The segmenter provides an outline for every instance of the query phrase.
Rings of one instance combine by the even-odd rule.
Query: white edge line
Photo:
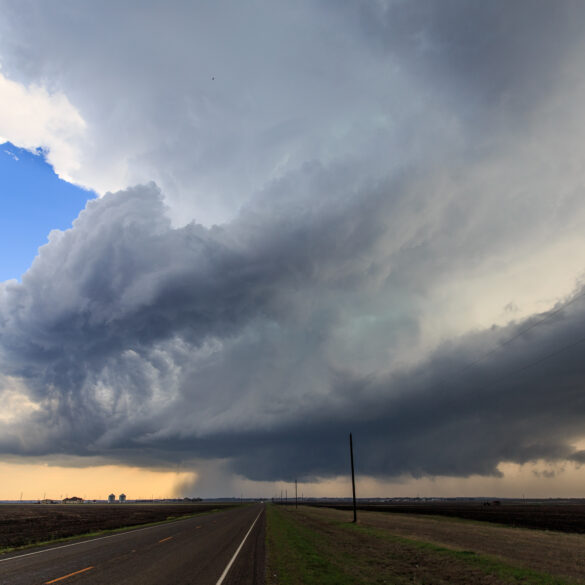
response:
[[[26,557],[49,552],[65,548],[67,548],[93,542],[127,535],[129,534],[156,528],[173,523],[172,521],[168,523],[140,528],[132,529],[122,532],[116,534],[99,537],[91,539],[45,549],[29,553],[18,555],[3,559],[0,559],[0,563],[20,559]],[[192,518],[186,518],[182,521],[194,519]],[[179,522],[182,520],[177,520],[174,522]]]
[[[256,518],[236,551],[226,567],[223,572],[216,584],[216,585],[220,585],[222,584],[230,569],[236,558],[243,546],[247,538],[251,532],[255,525],[258,519],[262,513],[262,510]]]

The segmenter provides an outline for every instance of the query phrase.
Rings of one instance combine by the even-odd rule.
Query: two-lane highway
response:
[[[263,505],[254,505],[203,515],[166,524],[142,528],[98,538],[38,549],[0,557],[0,585],[185,585],[248,585],[264,583],[264,545],[265,521]]]

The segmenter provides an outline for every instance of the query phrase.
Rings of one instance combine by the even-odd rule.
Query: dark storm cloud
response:
[[[246,398],[253,388],[251,364],[271,355],[261,376],[282,376],[277,360],[302,359],[297,343],[319,343],[320,332],[281,331],[294,312],[301,287],[355,287],[369,264],[352,258],[348,252],[362,249],[366,257],[376,238],[375,229],[360,229],[363,221],[374,228],[371,218],[357,218],[351,214],[352,202],[344,207],[348,214],[335,213],[332,217],[301,211],[302,219],[292,213],[274,214],[266,229],[262,227],[263,220],[250,211],[230,228],[208,229],[195,225],[173,230],[165,216],[160,194],[154,186],[134,189],[90,202],[69,232],[55,232],[21,283],[4,283],[1,319],[2,371],[7,375],[24,378],[33,397],[46,403],[46,410],[38,416],[51,439],[41,448],[60,449],[69,444],[82,451],[96,440],[117,443],[133,440],[130,436],[165,431],[177,424],[190,426],[181,409],[221,412],[242,394]],[[325,310],[317,320],[324,328],[331,319]]]
[[[90,455],[143,465],[226,458],[232,470],[254,480],[329,477],[347,471],[347,432],[354,432],[360,472],[376,476],[497,474],[501,461],[566,460],[580,465],[585,457],[574,445],[582,438],[585,310],[581,297],[561,302],[547,320],[527,330],[538,316],[489,329],[512,315],[528,315],[550,305],[572,287],[583,251],[583,93],[579,24],[584,21],[581,3],[418,2],[345,3],[335,14],[335,38],[322,34],[331,24],[331,3],[306,4],[300,12],[266,12],[259,25],[254,14],[229,13],[229,26],[217,29],[240,49],[215,42],[216,12],[197,22],[227,72],[211,89],[208,73],[176,78],[175,67],[135,72],[126,36],[118,34],[108,47],[116,58],[82,45],[105,78],[89,78],[85,58],[65,68],[81,28],[67,27],[61,44],[18,45],[18,27],[0,43],[24,78],[37,65],[44,76],[55,70],[65,91],[72,86],[76,106],[101,122],[89,125],[100,151],[140,170],[180,185],[172,198],[153,185],[125,189],[89,203],[70,231],[54,233],[20,283],[0,284],[0,368],[16,417],[0,424],[0,450],[5,453]],[[229,221],[213,228],[190,222],[192,206],[214,197],[213,185],[233,213]],[[162,42],[151,50],[165,63],[205,53]],[[66,21],[39,9],[37,27],[49,41]],[[144,44],[157,37],[145,11],[144,28],[132,29]],[[160,38],[174,40],[177,15],[165,13],[170,22]],[[90,176],[109,166],[89,151]],[[273,45],[279,57],[256,67],[257,54],[269,55]],[[274,42],[274,30],[287,34],[288,43]],[[89,17],[62,4],[70,18]],[[565,281],[556,288],[547,286],[561,273]],[[307,30],[306,42],[298,46],[297,31]],[[257,25],[268,35],[255,45]],[[106,14],[115,13],[119,3],[108,3]]]
[[[472,474],[499,475],[498,464],[504,461],[522,463],[538,460],[583,462],[583,452],[575,449],[574,444],[581,435],[585,417],[585,370],[583,366],[585,347],[585,303],[582,289],[577,300],[556,321],[543,314],[544,321],[525,334],[515,337],[533,325],[534,320],[469,336],[436,351],[426,363],[388,377],[357,379],[341,374],[331,377],[333,399],[315,404],[315,409],[284,428],[264,433],[245,433],[239,440],[234,469],[245,476],[263,480],[301,477],[305,480],[321,476],[343,474],[347,472],[347,433],[353,431],[360,474],[395,477],[401,474],[467,476]],[[215,455],[225,456],[234,449],[229,438],[220,435],[204,443],[206,447],[220,446]],[[478,354],[477,347],[489,349]]]
[[[335,329],[348,318],[361,317],[360,297],[385,292],[390,274],[404,275],[401,244],[386,258],[379,245],[390,237],[379,218],[388,216],[410,185],[397,182],[361,194],[358,207],[352,197],[333,209],[296,210],[287,203],[267,221],[262,207],[250,209],[231,225],[209,230],[195,225],[173,230],[165,216],[160,194],[154,186],[137,188],[90,202],[71,231],[54,233],[21,283],[3,284],[1,348],[3,372],[24,380],[32,398],[44,408],[19,424],[26,438],[6,434],[1,446],[6,453],[67,453],[109,456],[125,462],[158,464],[192,458],[230,458],[233,470],[252,479],[310,478],[342,473],[346,466],[346,432],[354,431],[361,472],[377,476],[496,474],[500,461],[527,462],[538,458],[581,460],[571,445],[579,436],[585,417],[582,358],[585,336],[585,306],[580,298],[524,333],[528,323],[513,324],[449,341],[416,366],[365,375],[357,373],[354,354],[342,365],[335,357]],[[392,322],[384,340],[388,348],[417,333],[416,319]],[[326,177],[337,173],[315,172],[314,183],[322,188]],[[373,351],[378,339],[358,338],[358,343]],[[391,263],[389,272],[377,266]]]

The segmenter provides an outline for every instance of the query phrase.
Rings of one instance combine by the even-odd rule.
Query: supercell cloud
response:
[[[584,461],[578,446],[585,421],[585,293],[580,282],[585,251],[583,72],[585,7],[579,2],[367,2],[255,3],[249,7],[176,2],[153,6],[100,2],[82,7],[66,1],[53,8],[32,0],[2,5],[0,52],[3,77],[28,88],[46,86],[46,99],[66,104],[53,136],[44,122],[38,129],[39,146],[60,148],[55,170],[104,194],[89,203],[69,231],[54,231],[22,280],[0,283],[0,389],[12,415],[0,418],[0,450],[5,454],[36,456],[48,454],[97,455],[119,461],[158,465],[193,460],[227,460],[233,472],[255,480],[329,477],[345,472],[347,431],[359,436],[360,472],[377,477],[494,475],[502,462]],[[5,126],[0,135],[17,142]]]

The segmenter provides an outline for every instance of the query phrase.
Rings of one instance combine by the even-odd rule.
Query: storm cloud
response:
[[[0,390],[15,416],[0,419],[0,452],[31,456],[65,454],[157,465],[193,460],[226,460],[232,472],[254,480],[333,477],[346,471],[346,433],[354,432],[361,472],[376,477],[498,475],[501,462],[583,461],[584,383],[585,311],[583,272],[585,209],[583,203],[585,118],[581,113],[585,89],[582,71],[584,6],[576,2],[395,2],[301,3],[296,10],[275,3],[219,13],[209,6],[174,1],[171,8],[135,11],[106,1],[79,11],[66,1],[57,8],[30,1],[5,5],[0,46],[4,74],[23,84],[47,82],[66,97],[86,124],[61,171],[106,193],[89,203],[69,231],[54,231],[22,280],[0,283]]]
[[[118,456],[127,462],[151,452],[153,462],[193,457],[230,458],[235,471],[253,479],[284,479],[293,472],[302,477],[334,475],[346,466],[344,435],[350,428],[360,439],[362,472],[374,475],[496,473],[498,462],[578,457],[570,445],[578,439],[583,419],[581,390],[585,305],[579,298],[520,336],[527,323],[512,324],[442,342],[429,356],[408,367],[393,358],[403,344],[414,347],[419,335],[417,304],[409,301],[403,248],[409,240],[390,250],[380,244],[391,238],[378,219],[394,199],[375,192],[327,213],[288,210],[262,228],[251,211],[228,226],[208,229],[194,224],[173,229],[165,215],[160,193],[153,184],[91,201],[69,232],[55,232],[21,283],[9,282],[2,285],[2,372],[24,382],[30,399],[43,406],[5,436],[4,450],[34,455],[56,452]],[[429,272],[415,283],[419,292],[441,276]],[[517,336],[500,351],[499,344]]]

